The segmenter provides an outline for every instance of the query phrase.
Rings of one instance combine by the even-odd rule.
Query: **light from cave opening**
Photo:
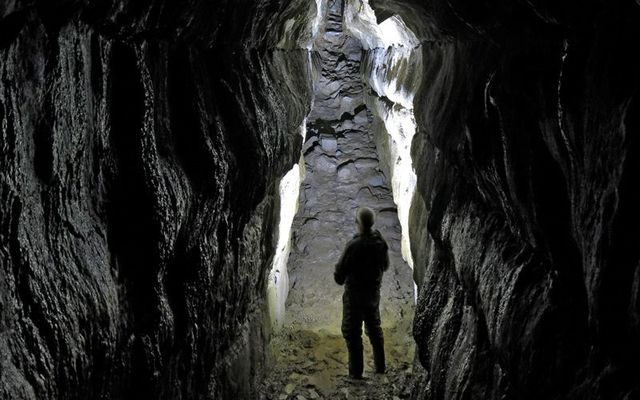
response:
[[[287,267],[291,243],[291,231],[293,220],[298,209],[298,203],[301,183],[304,178],[304,160],[301,154],[299,162],[292,167],[281,179],[279,186],[280,209],[277,246],[268,280],[267,291],[267,298],[272,327],[276,329],[283,327],[285,313],[285,305],[289,289],[289,280]],[[299,128],[303,141],[306,136],[306,117]]]
[[[301,169],[300,164],[295,164],[291,170],[282,178],[279,186],[280,204],[281,202],[277,247],[269,277],[268,290],[268,301],[270,314],[272,323],[275,328],[281,327],[284,320],[284,312],[286,299],[288,295],[289,285],[287,266],[290,251],[291,239],[291,226],[295,215],[297,211],[299,191],[301,180]]]

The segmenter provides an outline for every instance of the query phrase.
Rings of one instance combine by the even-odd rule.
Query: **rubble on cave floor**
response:
[[[297,330],[291,327],[286,328],[274,335],[271,342],[271,354],[274,365],[269,376],[260,389],[262,399],[268,400],[341,399],[404,399],[409,397],[410,383],[412,376],[413,342],[404,325],[384,329],[386,343],[385,348],[388,366],[386,374],[373,374],[371,349],[365,337],[365,371],[363,380],[353,380],[348,378],[347,369],[347,354],[344,341],[340,334],[330,329],[308,330]]]

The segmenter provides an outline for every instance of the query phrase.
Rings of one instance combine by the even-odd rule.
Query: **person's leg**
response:
[[[377,373],[384,373],[386,369],[383,332],[381,326],[378,303],[377,303],[368,309],[364,316],[364,320],[366,333],[369,338],[372,347],[374,359],[375,371]]]
[[[361,310],[350,304],[347,299],[343,298],[343,308],[342,333],[347,345],[349,361],[349,375],[354,378],[361,378],[363,371],[363,356],[362,331],[362,324],[363,320]]]

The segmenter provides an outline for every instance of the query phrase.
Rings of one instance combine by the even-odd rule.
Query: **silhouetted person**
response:
[[[385,364],[384,343],[379,311],[380,289],[383,273],[388,268],[389,262],[387,251],[388,247],[385,241],[377,230],[371,230],[374,223],[374,214],[371,209],[364,207],[358,210],[356,220],[358,232],[347,245],[335,268],[334,279],[340,285],[345,284],[345,290],[343,296],[343,309],[342,332],[347,344],[349,356],[349,377],[357,379],[362,378],[363,364],[362,326],[364,321],[365,330],[373,349],[375,369],[376,373],[385,373]]]

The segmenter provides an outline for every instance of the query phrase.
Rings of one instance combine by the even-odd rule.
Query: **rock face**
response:
[[[264,299],[265,274],[276,242],[277,180],[296,161],[301,142],[299,130],[311,100],[307,46],[316,5],[307,1],[195,1],[185,5],[157,0],[145,2],[1,2],[0,11],[0,399],[249,398],[262,369],[265,334]]]
[[[638,246],[640,219],[632,186],[639,179],[638,83],[640,64],[629,54],[640,45],[640,5],[632,1],[574,3],[569,1],[553,3],[535,1],[508,3],[489,0],[480,2],[449,1],[415,2],[371,1],[381,19],[398,13],[421,40],[423,56],[422,82],[414,104],[418,130],[413,140],[412,157],[417,176],[417,190],[411,209],[411,246],[420,291],[414,327],[420,361],[429,374],[415,389],[414,398],[437,399],[605,399],[638,397],[640,342],[640,270]]]

